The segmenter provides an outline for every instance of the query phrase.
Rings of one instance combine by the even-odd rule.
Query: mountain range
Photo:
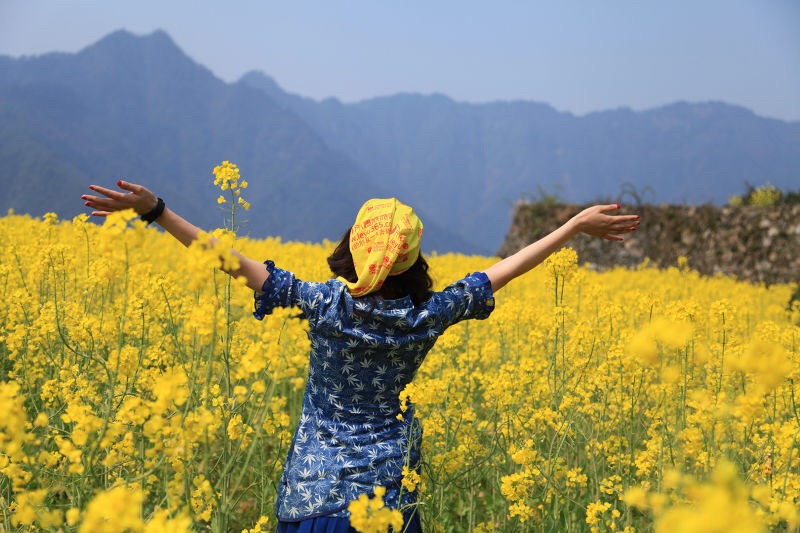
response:
[[[395,196],[416,208],[425,223],[426,250],[491,254],[497,251],[509,226],[513,204],[523,198],[559,198],[572,202],[606,201],[697,204],[723,202],[750,184],[770,183],[784,190],[800,186],[800,123],[758,117],[747,109],[719,102],[677,103],[641,112],[623,108],[576,116],[537,102],[509,101],[478,104],[457,102],[444,95],[399,94],[352,103],[331,99],[319,101],[288,93],[264,72],[251,72],[228,84],[186,55],[163,30],[141,37],[120,29],[75,54],[58,53],[16,58],[0,55],[0,187],[0,209],[39,215],[54,211],[64,218],[85,212],[79,198],[90,183],[110,185],[119,178],[143,183],[198,225],[209,228],[224,225],[225,213],[217,206],[212,169],[224,159],[236,163],[250,186],[244,193],[253,208],[239,217],[239,233],[257,237],[276,235],[286,240],[316,241],[340,238],[363,201],[372,196]]]

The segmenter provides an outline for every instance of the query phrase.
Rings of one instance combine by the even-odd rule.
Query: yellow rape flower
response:
[[[595,501],[597,502],[592,502],[587,506],[585,522],[590,525],[595,525],[601,522],[603,514],[611,508],[611,504],[607,502],[603,502]]]
[[[254,527],[249,529],[243,529],[241,533],[272,533],[274,530],[274,526],[271,526],[271,519],[266,516],[261,516],[257,521]]]
[[[374,492],[374,497],[370,498],[365,494],[360,495],[358,499],[351,501],[347,508],[350,514],[350,523],[352,527],[361,533],[386,533],[390,526],[396,532],[401,531],[404,523],[403,515],[397,510],[385,507],[383,497],[386,491],[385,487],[375,487]]]
[[[214,185],[219,186],[223,191],[231,188],[235,188],[239,179],[239,171],[238,166],[226,160],[219,165],[215,167],[213,171],[215,178]]]
[[[193,484],[195,488],[191,493],[191,507],[195,514],[196,518],[204,522],[209,522],[216,502],[214,491],[208,479],[204,476],[200,475],[193,480]]]
[[[240,182],[240,173],[238,167],[234,164],[226,160],[214,168],[215,179],[213,184],[217,186],[223,191],[229,191],[233,196],[238,197],[237,201],[238,205],[248,211],[250,204],[241,197],[241,190],[247,188],[249,184],[244,180]],[[228,202],[223,196],[219,196],[217,200],[218,205]]]
[[[513,517],[517,517],[523,523],[528,520],[535,516],[536,512],[535,509],[524,503],[519,501],[514,503],[509,506],[509,516]]]
[[[551,272],[555,275],[562,278],[569,279],[577,270],[577,266],[578,256],[574,249],[568,247],[564,247],[546,258],[542,265],[545,270]]]
[[[251,434],[253,430],[248,424],[244,423],[240,414],[236,414],[231,417],[227,426],[227,434],[231,440],[237,440],[247,435]]]
[[[691,339],[691,326],[687,323],[670,320],[663,318],[655,318],[639,330],[631,339],[628,347],[631,353],[641,362],[650,366],[655,366],[659,364],[664,348],[677,349],[684,347]]]
[[[118,486],[98,494],[89,502],[83,515],[83,519],[78,529],[78,533],[117,533],[125,531],[132,531],[137,532],[141,531],[144,525],[140,516],[143,497],[141,490],[133,489],[123,486]]]
[[[170,518],[168,510],[157,510],[144,526],[143,533],[189,533],[193,530],[190,516],[182,515],[174,518]]]
[[[629,506],[639,509],[644,510],[648,508],[648,494],[646,489],[640,486],[632,487],[626,490],[622,498],[622,501]]]
[[[22,492],[16,495],[16,506],[11,517],[11,523],[15,526],[31,526],[37,523],[43,527],[57,526],[60,525],[59,517],[43,516],[47,509],[42,507],[47,493],[47,489],[38,489],[40,490],[26,491]]]
[[[34,421],[34,426],[37,427],[45,427],[48,425],[49,421],[49,417],[46,413],[42,412],[43,413],[39,413]]]
[[[736,364],[739,369],[751,376],[759,387],[761,392],[770,392],[786,379],[792,371],[792,361],[784,349],[778,344],[760,339],[757,339],[750,343]]]
[[[402,472],[402,486],[409,492],[414,492],[420,482],[420,476],[417,471],[410,469],[406,466],[404,466]]]
[[[69,509],[66,513],[66,521],[67,525],[72,526],[78,523],[81,514],[79,509],[74,507]]]

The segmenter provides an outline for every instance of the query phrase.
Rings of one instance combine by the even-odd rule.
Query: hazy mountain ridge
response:
[[[305,201],[307,190],[294,186],[312,171],[326,176],[313,185],[321,196],[349,204],[350,210],[357,208],[358,199],[350,201],[341,194],[341,186],[356,186],[359,171],[344,158],[331,152],[309,127],[255,90],[239,85],[230,87],[182,54],[162,31],[140,39],[125,32],[117,32],[77,54],[62,58],[69,64],[56,66],[54,77],[41,70],[52,71],[51,56],[23,60],[17,61],[17,75],[10,84],[8,74],[2,73],[3,85],[29,97],[42,87],[56,84],[59,93],[73,95],[70,121],[61,123],[52,115],[41,117],[12,99],[9,108],[23,111],[19,122],[32,128],[35,145],[79,170],[59,180],[57,175],[38,185],[34,174],[27,192],[7,206],[25,212],[33,197],[60,181],[70,181],[58,187],[66,194],[50,199],[47,208],[66,216],[80,212],[79,197],[90,182],[111,182],[118,177],[142,181],[162,193],[176,208],[193,213],[198,223],[207,226],[222,225],[223,215],[214,208],[217,193],[212,186],[212,168],[224,158],[238,163],[252,185],[248,192],[257,209],[244,216],[255,221],[246,228],[261,237],[273,229],[287,238],[319,240],[330,234],[324,230],[332,224],[342,228],[350,221],[334,210],[319,209]],[[0,177],[4,181],[31,174],[21,167],[16,173]],[[48,132],[63,132],[69,139],[49,137]],[[307,220],[318,222],[313,228]]]
[[[443,95],[402,94],[346,104],[334,99],[318,101],[289,94],[264,73],[250,73],[228,85],[185,55],[163,31],[140,37],[119,30],[76,54],[57,53],[16,59],[0,56],[0,181],[6,190],[0,208],[39,215],[50,210],[68,218],[82,211],[78,198],[90,182],[110,183],[119,176],[155,187],[173,205],[204,227],[220,226],[223,216],[216,208],[211,169],[224,158],[236,162],[250,183],[247,198],[254,205],[243,232],[259,237],[269,234],[300,240],[336,239],[351,221],[359,204],[369,196],[396,196],[415,206],[425,220],[428,249],[494,253],[510,224],[512,203],[541,187],[576,202],[615,197],[624,181],[656,192],[644,198],[658,202],[718,202],[743,191],[745,181],[796,189],[800,178],[800,124],[761,118],[744,109],[719,103],[693,104],[679,103],[643,112],[621,109],[576,116],[536,102],[459,103]]]

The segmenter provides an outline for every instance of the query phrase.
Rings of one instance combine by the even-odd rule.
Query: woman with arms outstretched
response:
[[[326,282],[304,282],[269,260],[263,263],[234,252],[241,264],[227,274],[243,278],[255,294],[255,317],[261,319],[276,307],[299,307],[308,321],[311,346],[308,377],[300,419],[286,458],[276,501],[279,532],[311,532],[342,533],[351,531],[347,505],[363,494],[372,495],[377,487],[384,487],[386,506],[404,511],[404,532],[421,532],[415,494],[402,490],[402,469],[419,470],[421,431],[410,406],[401,413],[399,394],[411,380],[435,341],[448,327],[465,319],[487,319],[494,307],[494,294],[515,278],[534,268],[578,233],[619,241],[639,225],[638,215],[612,215],[619,205],[598,205],[583,210],[558,229],[481,272],[473,273],[435,293],[427,264],[419,249],[424,226],[412,209],[394,198],[368,200],[360,209],[353,224],[327,260],[334,277]],[[149,222],[154,221],[187,247],[196,239],[201,230],[165,206],[163,201],[142,185],[118,181],[118,190],[93,185],[83,198],[96,217],[131,208]]]

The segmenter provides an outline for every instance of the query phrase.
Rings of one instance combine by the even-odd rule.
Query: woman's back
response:
[[[320,408],[325,409],[332,418],[383,418],[397,415],[398,395],[412,379],[440,332],[435,315],[424,308],[415,308],[410,299],[384,300],[373,298],[354,300],[343,293],[341,297],[342,312],[329,312],[309,331],[312,347],[308,378],[309,389],[315,398],[327,398],[327,405],[320,401]]]
[[[488,317],[495,305],[488,277],[481,273],[471,275],[436,293],[420,306],[414,306],[410,297],[387,301],[377,297],[352,298],[345,283],[333,279],[323,283],[302,281],[268,261],[269,279],[256,299],[256,317],[262,317],[276,307],[299,307],[308,320],[311,349],[308,378],[301,417],[286,462],[275,511],[282,521],[321,515],[344,515],[346,503],[378,486],[386,487],[386,504],[398,508],[413,502],[413,495],[399,493],[403,467],[418,468],[421,431],[413,416],[413,406],[401,414],[399,394],[412,379],[427,353],[446,328],[464,319]]]

